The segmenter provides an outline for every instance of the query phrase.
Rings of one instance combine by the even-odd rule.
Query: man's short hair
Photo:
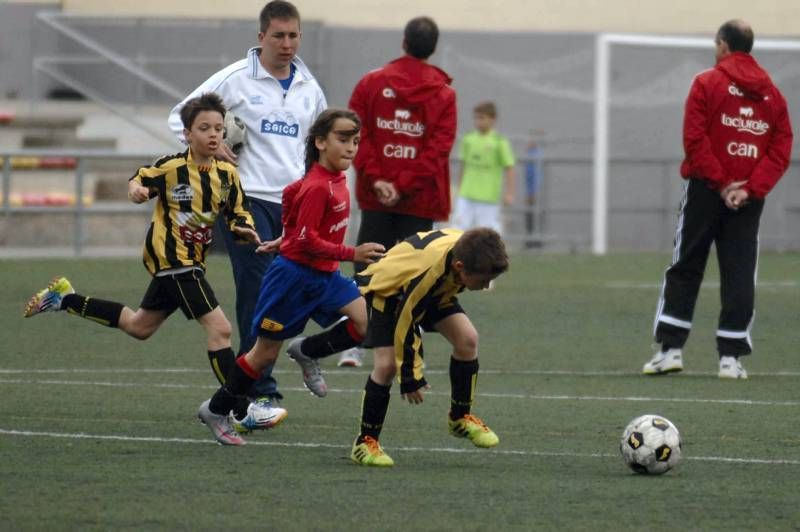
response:
[[[724,23],[718,30],[717,37],[720,41],[724,41],[728,45],[728,49],[732,52],[739,52],[750,53],[753,47],[754,37],[752,29],[745,23],[739,20],[731,20]]]
[[[453,247],[453,257],[464,264],[464,270],[469,274],[481,274],[497,276],[507,271],[509,266],[509,261],[504,242],[498,233],[492,229],[484,227],[479,227],[464,232]]]
[[[190,130],[198,114],[203,111],[214,111],[218,112],[224,117],[226,112],[226,108],[221,97],[217,93],[209,92],[188,100],[180,110],[180,116],[185,129]]]
[[[283,0],[272,0],[265,5],[261,11],[259,18],[260,26],[260,32],[266,32],[270,24],[271,20],[276,19],[284,20],[295,19],[300,23],[300,15],[298,9],[290,2]]]
[[[404,31],[404,38],[406,45],[406,52],[410,55],[418,59],[426,59],[434,53],[437,44],[439,33],[438,27],[433,19],[424,16],[412,19],[407,24]]]
[[[485,115],[495,120],[497,116],[497,109],[495,104],[491,101],[484,101],[477,103],[473,109],[474,114],[478,114]]]

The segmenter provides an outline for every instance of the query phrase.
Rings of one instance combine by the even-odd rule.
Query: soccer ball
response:
[[[653,415],[642,415],[631,421],[624,430],[620,444],[620,451],[625,462],[636,473],[656,475],[665,473],[677,465],[681,458],[681,438],[678,430],[674,424],[664,417]]]
[[[242,119],[241,119],[229,111],[225,113],[224,122],[224,135],[223,140],[232,151],[238,155],[245,143],[246,137],[246,126]]]

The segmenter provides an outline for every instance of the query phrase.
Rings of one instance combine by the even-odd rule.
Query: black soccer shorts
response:
[[[178,308],[182,310],[187,319],[196,319],[214,310],[218,305],[217,299],[202,270],[195,269],[190,271],[175,274],[153,277],[140,305],[142,309],[164,311],[169,315]]]

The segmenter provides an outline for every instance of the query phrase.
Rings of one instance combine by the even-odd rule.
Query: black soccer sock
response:
[[[479,365],[477,358],[470,361],[461,361],[451,357],[449,373],[451,382],[451,402],[450,419],[454,420],[459,419],[470,413],[472,403],[477,380]]]
[[[363,341],[363,337],[359,335],[350,319],[339,322],[332,328],[315,335],[309,337],[304,340],[300,346],[302,353],[310,358],[317,359],[326,357],[331,355],[359,345]]]
[[[212,371],[219,382],[224,385],[226,380],[226,377],[235,363],[236,357],[231,347],[227,347],[219,350],[207,352]]]
[[[391,385],[384,386],[376,383],[369,377],[365,386],[362,402],[361,429],[357,442],[362,443],[366,435],[378,440],[380,435],[387,411],[390,399],[390,393]]]
[[[109,327],[117,328],[124,305],[119,303],[75,294],[69,294],[63,297],[61,308],[71,314],[79,316]]]
[[[232,366],[230,371],[225,380],[225,384],[220,387],[210,400],[209,409],[214,413],[220,415],[227,415],[231,410],[235,408],[240,397],[245,395],[259,375],[249,365],[246,361],[244,356],[238,358]]]

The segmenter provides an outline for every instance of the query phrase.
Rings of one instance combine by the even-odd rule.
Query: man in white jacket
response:
[[[221,96],[228,110],[240,118],[247,127],[246,143],[239,154],[234,154],[223,142],[216,157],[238,164],[242,187],[249,201],[259,237],[263,241],[272,240],[281,235],[281,200],[283,189],[304,175],[304,138],[315,119],[327,106],[322,89],[309,70],[296,54],[301,44],[300,16],[296,7],[287,1],[273,0],[266,4],[260,14],[259,46],[250,49],[245,58],[232,64],[213,75],[173,108],[169,118],[169,126],[179,139],[183,139],[183,127],[178,113],[186,100],[207,92],[214,92]],[[254,245],[235,242],[233,234],[224,229],[223,234],[231,262],[236,288],[236,311],[240,342],[239,353],[246,353],[256,341],[251,332],[253,312],[262,278],[274,255],[256,255]],[[264,407],[266,417],[271,403],[282,399],[269,367],[251,391],[251,397]],[[241,430],[260,428],[258,416],[248,415],[239,421],[237,428]],[[224,375],[231,360],[218,360],[211,358],[212,366],[216,364]]]

